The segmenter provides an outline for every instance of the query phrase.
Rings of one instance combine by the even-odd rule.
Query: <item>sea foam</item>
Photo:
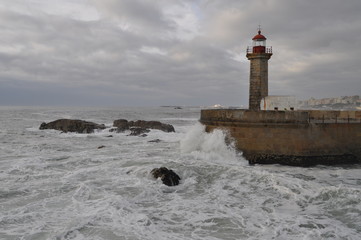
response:
[[[156,108],[77,109],[69,108],[62,109],[33,108],[0,108],[0,143],[0,180],[2,184],[0,191],[0,239],[114,240],[119,239],[315,239],[361,239],[361,190],[360,165],[330,167],[320,166],[305,168],[274,165],[249,165],[235,148],[227,133],[219,130],[207,133],[203,125],[197,123],[199,110],[190,109]],[[52,130],[37,130],[41,122],[67,115],[74,118],[109,124],[115,119],[142,119],[163,121],[175,126],[176,133],[166,133],[153,129],[146,137],[128,136],[128,133],[108,133],[109,129],[91,134],[62,133]],[[152,168],[165,166],[174,170],[183,180],[177,187],[164,186],[161,181],[153,179],[149,174]],[[156,139],[161,141],[149,142]]]

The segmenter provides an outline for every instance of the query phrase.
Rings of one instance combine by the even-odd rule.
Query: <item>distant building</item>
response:
[[[352,109],[361,105],[361,100],[360,96],[356,95],[354,96],[345,96],[332,98],[328,98],[318,99],[312,98],[307,100],[301,101],[298,102],[299,106],[299,108],[305,109],[312,108],[319,108],[340,109]]]
[[[260,104],[261,110],[296,110],[298,107],[297,101],[295,96],[267,96],[261,100],[261,106]]]

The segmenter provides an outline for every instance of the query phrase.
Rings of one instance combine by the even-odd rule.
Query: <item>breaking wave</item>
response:
[[[223,163],[228,162],[240,162],[240,153],[236,152],[234,141],[228,139],[230,139],[227,132],[217,129],[209,133],[205,131],[205,126],[200,123],[195,123],[185,135],[183,139],[181,139],[180,144],[181,153],[193,155],[195,158],[199,159],[210,160],[214,162],[219,161]]]

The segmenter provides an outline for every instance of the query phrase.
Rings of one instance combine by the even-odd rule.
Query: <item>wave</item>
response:
[[[193,155],[196,159],[202,159],[216,163],[217,162],[224,164],[228,162],[229,163],[240,163],[241,154],[237,151],[233,140],[229,141],[230,137],[228,136],[227,132],[217,129],[209,133],[205,132],[205,126],[200,123],[196,123],[195,125],[191,127],[184,137],[180,142],[181,153]]]

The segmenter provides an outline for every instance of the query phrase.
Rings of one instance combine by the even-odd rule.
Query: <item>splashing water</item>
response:
[[[223,164],[227,162],[232,163],[236,162],[240,163],[240,154],[236,151],[233,140],[228,145],[225,140],[230,138],[229,137],[226,132],[218,129],[216,129],[208,134],[205,130],[205,126],[200,123],[197,123],[187,132],[185,136],[180,142],[180,146],[182,154],[190,154],[197,158],[203,159],[207,161],[218,162]]]

